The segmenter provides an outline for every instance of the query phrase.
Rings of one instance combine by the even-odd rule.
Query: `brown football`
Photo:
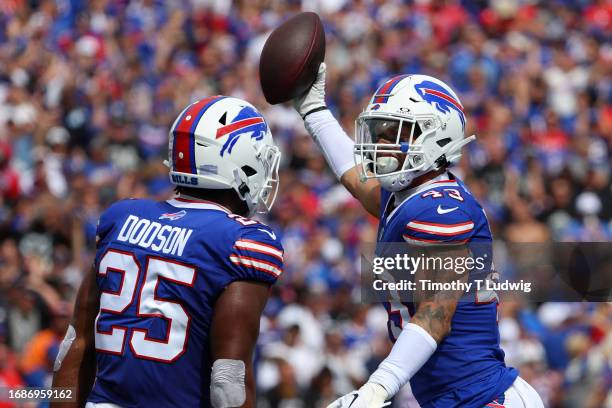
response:
[[[259,67],[260,81],[265,98],[271,104],[276,104],[288,101],[304,93],[315,81],[319,65],[323,62],[325,54],[325,37],[323,25],[318,15],[312,12],[304,12],[294,16],[286,21],[272,32],[265,43],[260,59]]]

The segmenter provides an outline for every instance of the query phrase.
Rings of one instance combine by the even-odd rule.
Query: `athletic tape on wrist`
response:
[[[213,363],[211,377],[210,393],[211,405],[215,408],[222,408],[239,407],[243,405],[246,399],[245,375],[246,373],[245,364],[242,360],[224,359],[218,359]]]

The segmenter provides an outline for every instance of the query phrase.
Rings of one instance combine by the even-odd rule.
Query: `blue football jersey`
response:
[[[98,227],[95,265],[100,296],[100,310],[94,325],[97,365],[96,381],[88,400],[94,402],[109,402],[124,407],[210,407],[209,386],[212,361],[209,354],[210,328],[216,300],[225,287],[238,280],[249,280],[273,284],[283,270],[283,250],[274,232],[259,222],[236,215],[216,204],[176,198],[168,201],[126,200],[115,203],[101,215]]]
[[[504,354],[499,345],[499,332],[497,322],[498,299],[494,292],[477,291],[473,289],[459,302],[451,323],[451,332],[438,346],[435,352],[427,362],[413,377],[410,382],[414,394],[422,408],[443,407],[470,407],[481,408],[503,393],[514,381],[518,375],[517,370],[505,366]],[[449,243],[465,243],[474,255],[491,260],[490,252],[492,237],[486,216],[482,208],[463,183],[449,173],[414,189],[399,203],[395,204],[395,195],[382,190],[382,205],[378,236],[379,243],[406,242],[416,245],[431,245]],[[411,315],[415,313],[415,305],[410,302],[384,303],[389,316],[388,325],[390,339],[394,341],[401,331],[403,323],[409,321]]]

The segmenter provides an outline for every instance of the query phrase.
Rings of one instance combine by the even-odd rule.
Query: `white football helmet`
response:
[[[278,171],[280,160],[280,151],[273,141],[272,136],[266,121],[253,105],[240,99],[218,95],[206,98],[193,103],[183,110],[172,125],[169,135],[169,159],[166,163],[170,169],[169,176],[173,184],[192,188],[213,189],[234,189],[242,200],[246,202],[251,215],[257,212],[267,212],[272,208],[278,188]]]
[[[399,191],[407,187],[414,178],[445,166],[457,163],[461,156],[461,148],[476,137],[464,138],[466,120],[462,106],[457,96],[447,84],[433,77],[422,75],[401,75],[390,79],[376,91],[365,110],[360,114],[356,122],[355,152],[357,164],[361,164],[361,179],[378,178],[381,186],[389,191]]]

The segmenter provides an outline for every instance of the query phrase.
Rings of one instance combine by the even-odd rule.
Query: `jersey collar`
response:
[[[182,208],[201,209],[206,209],[222,211],[228,214],[232,213],[227,208],[216,203],[204,200],[198,199],[183,195],[183,196],[178,195],[173,198],[166,201],[166,202],[174,207]]]
[[[455,176],[449,172],[445,172],[434,178],[418,186],[393,193],[395,198],[396,205],[387,218],[387,220],[391,219],[400,207],[407,201],[414,196],[428,189],[436,187],[454,187],[458,186]]]

